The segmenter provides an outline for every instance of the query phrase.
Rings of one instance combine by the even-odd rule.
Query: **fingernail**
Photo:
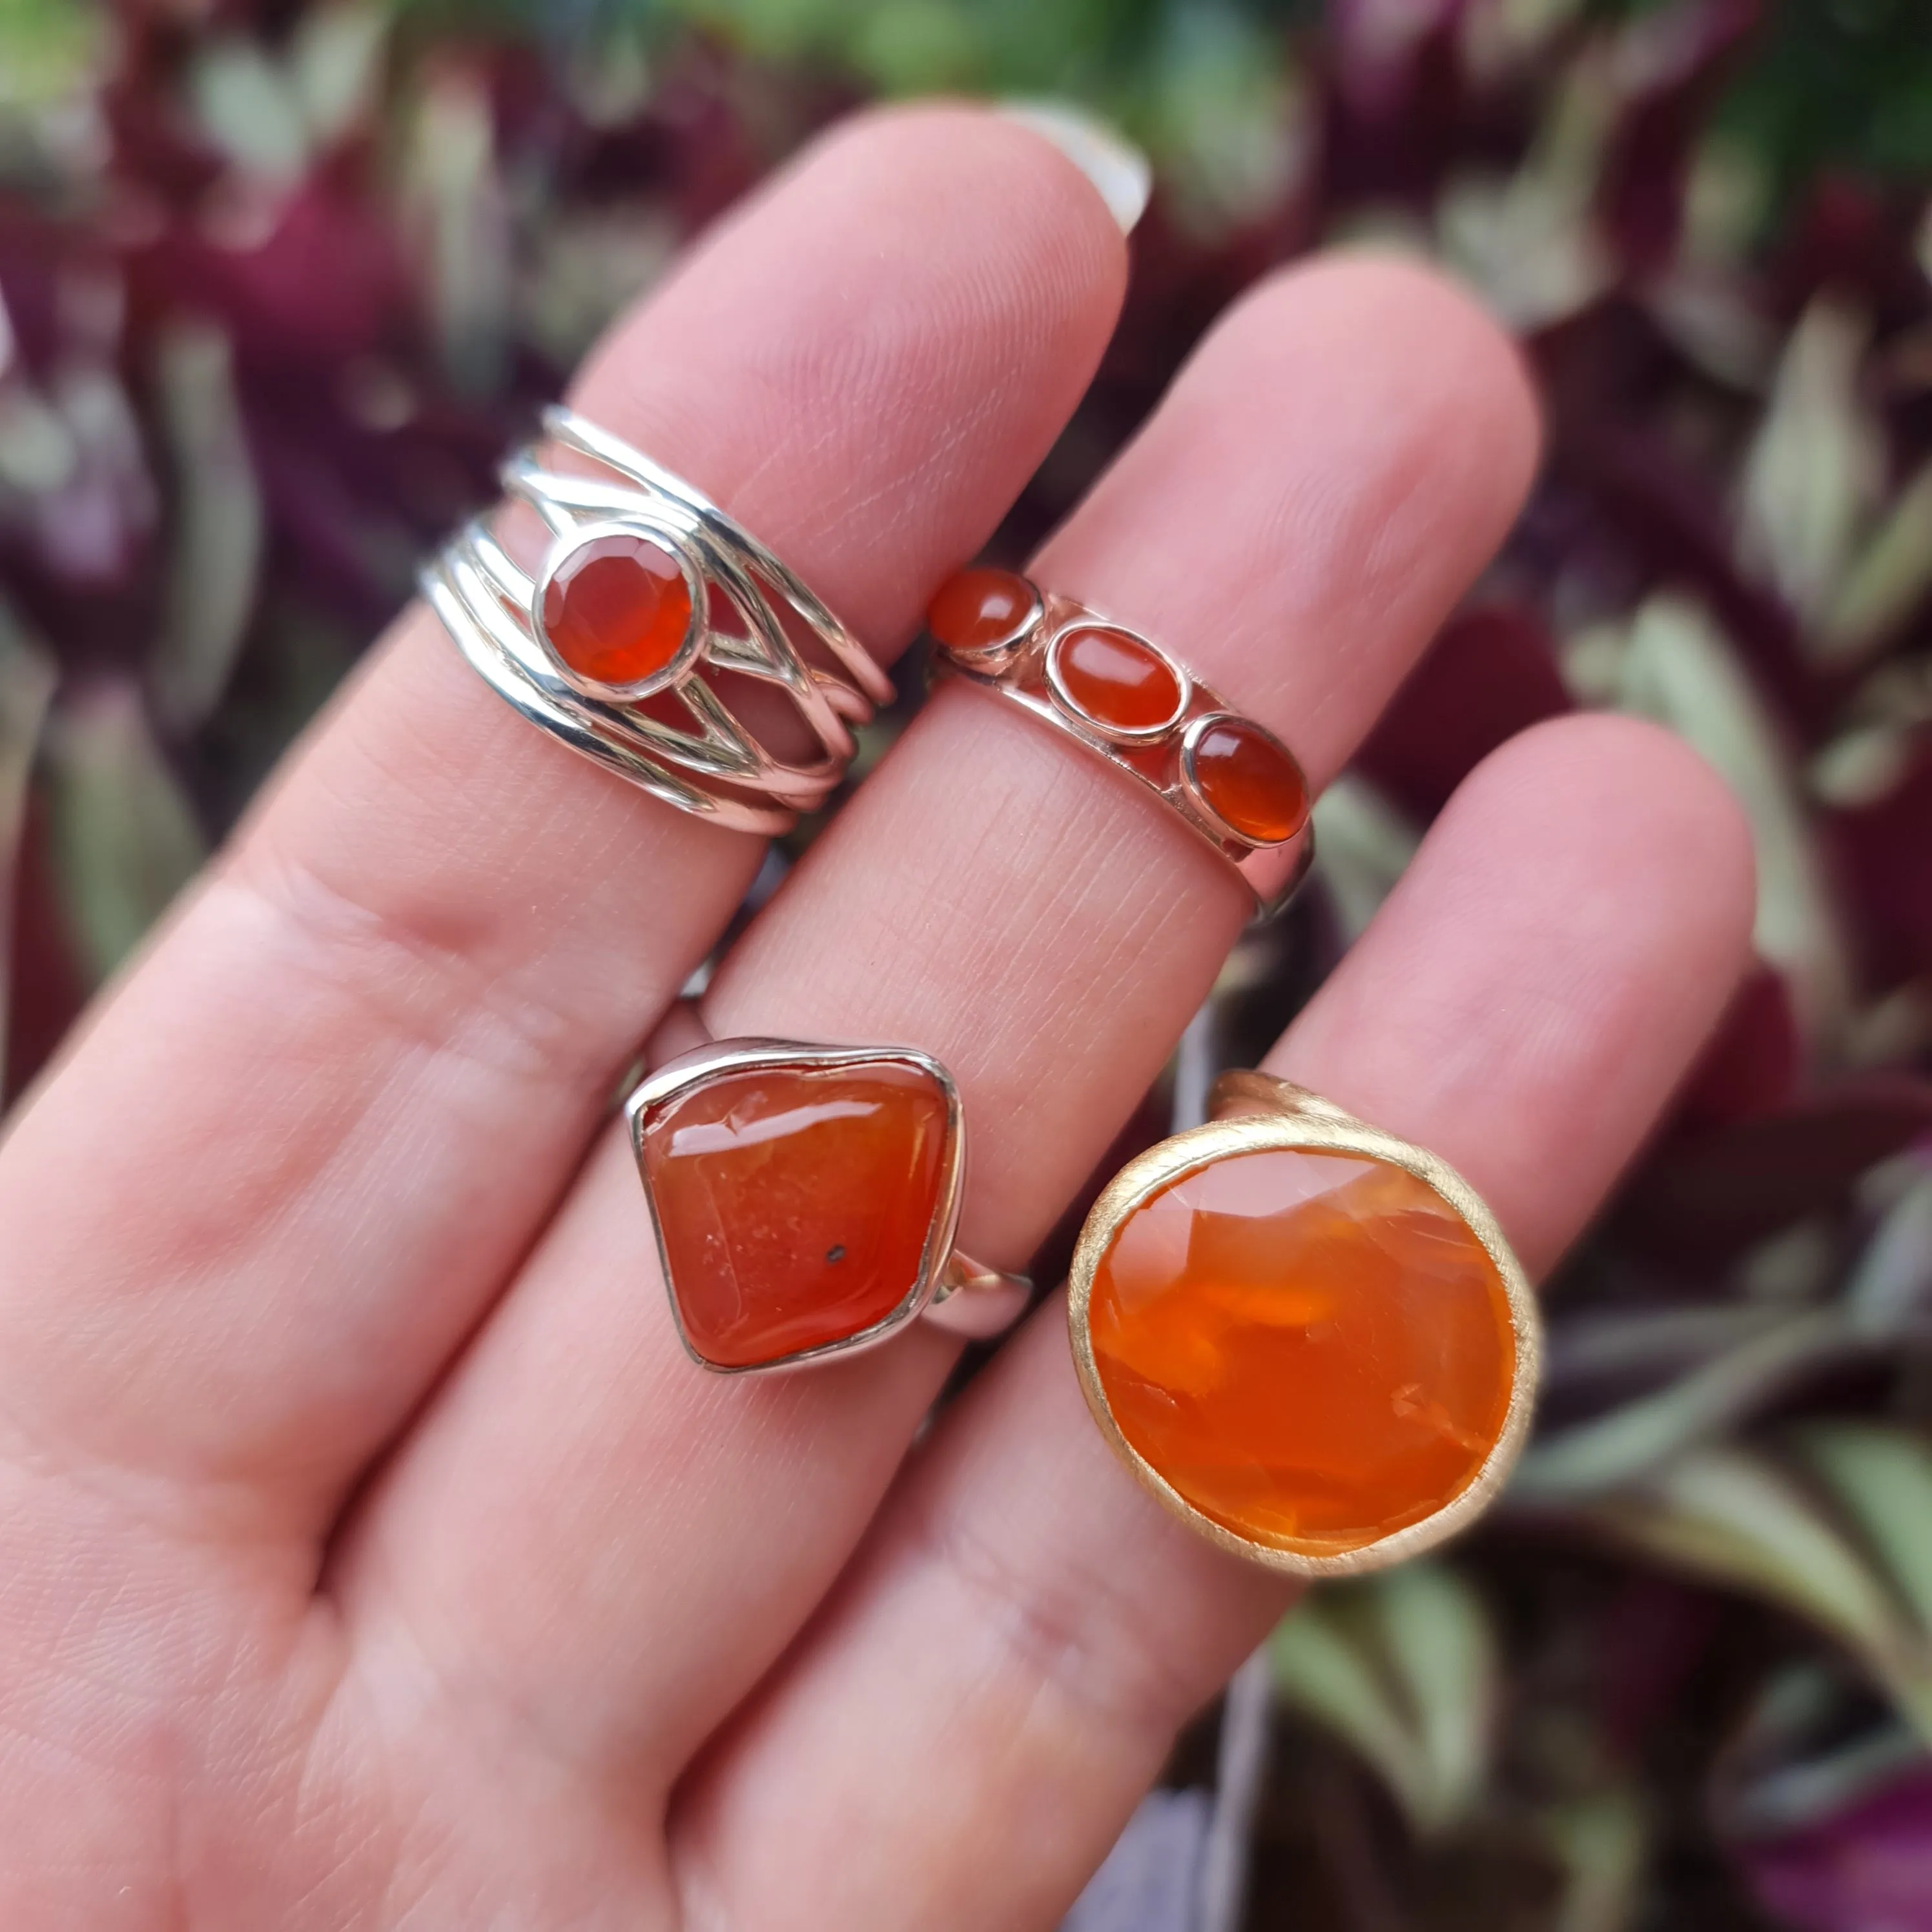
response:
[[[1052,142],[1090,178],[1124,233],[1131,233],[1144,211],[1151,189],[1152,168],[1146,154],[1112,127],[1085,109],[1056,98],[1009,99],[996,104],[997,111]]]

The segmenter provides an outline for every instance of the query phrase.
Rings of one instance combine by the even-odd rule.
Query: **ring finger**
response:
[[[950,1413],[890,1502],[827,1611],[680,1807],[672,1845],[694,1924],[958,1932],[1053,1925],[1158,1769],[1178,1728],[1254,1646],[1292,1594],[1283,1578],[1222,1555],[1168,1516],[1109,1456],[1078,1395],[1057,1297]],[[1635,1150],[1720,1013],[1747,957],[1752,908],[1749,837],[1715,777],[1678,743],[1647,725],[1594,718],[1546,726],[1504,748],[1460,789],[1382,913],[1265,1064],[1441,1154],[1486,1196],[1530,1270],[1546,1271]],[[932,1766],[944,1764],[944,1802],[933,1803]]]

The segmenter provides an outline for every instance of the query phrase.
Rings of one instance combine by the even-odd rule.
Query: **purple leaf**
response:
[[[1932,1932],[1932,1766],[1922,1766],[1825,1822],[1771,1842],[1746,1844],[1737,1854],[1757,1894],[1767,1908],[1806,1932]]]

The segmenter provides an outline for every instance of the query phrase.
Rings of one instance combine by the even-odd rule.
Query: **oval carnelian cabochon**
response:
[[[1436,1514],[1468,1488],[1501,1437],[1509,1409],[1517,1346],[1508,1292],[1494,1260],[1455,1208],[1407,1169],[1367,1154],[1270,1148],[1227,1156],[1172,1180],[1127,1214],[1096,1265],[1088,1311],[1095,1370],[1116,1426],[1132,1448],[1197,1511],[1240,1537],[1313,1556],[1353,1551]]]

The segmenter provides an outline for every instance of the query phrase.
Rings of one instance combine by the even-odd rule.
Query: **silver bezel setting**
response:
[[[532,630],[560,678],[584,695],[618,706],[636,703],[682,681],[694,668],[704,643],[706,590],[700,566],[682,533],[667,520],[640,514],[584,524],[554,538],[536,576],[531,602]],[[648,544],[668,553],[680,568],[691,604],[685,634],[672,658],[656,673],[626,684],[610,685],[578,674],[562,657],[550,636],[544,613],[550,588],[559,570],[580,550],[614,539]]]
[[[1043,654],[1043,668],[1047,684],[1056,702],[1084,728],[1112,742],[1127,745],[1151,745],[1168,736],[1187,715],[1193,694],[1191,676],[1149,640],[1120,626],[1099,621],[1066,624],[1057,629]],[[1172,711],[1157,723],[1147,727],[1124,727],[1096,717],[1079,703],[1066,682],[1061,659],[1064,651],[1074,639],[1088,634],[1116,635],[1148,651],[1174,679],[1178,695]]]
[[[1042,597],[1037,586],[1017,572],[1001,572],[1002,574],[1011,575],[1028,588],[1030,601],[1024,613],[1002,634],[984,644],[968,649],[944,648],[960,661],[982,671],[995,672],[1006,665],[1026,643],[1040,624],[1043,613]]]
[[[1181,782],[1196,808],[1232,838],[1240,838],[1259,850],[1274,850],[1290,844],[1300,834],[1299,830],[1282,839],[1258,838],[1228,825],[1201,789],[1196,761],[1199,743],[1209,730],[1225,724],[1252,731],[1272,744],[1293,764],[1293,756],[1274,735],[1252,720],[1225,709],[1202,713],[1190,721],[1180,742],[1179,769]]]
[[[625,1109],[633,1149],[650,1213],[652,1230],[678,1339],[692,1360],[712,1372],[728,1375],[770,1372],[861,1352],[889,1340],[941,1297],[954,1249],[966,1178],[966,1144],[963,1108],[956,1084],[940,1060],[917,1048],[898,1046],[830,1046],[775,1039],[747,1038],[706,1045],[679,1056],[646,1077],[628,1096]],[[936,1083],[946,1104],[947,1132],[940,1187],[915,1280],[889,1316],[852,1335],[764,1362],[742,1364],[719,1364],[699,1352],[686,1330],[644,1155],[644,1137],[650,1114],[664,1102],[723,1074],[765,1070],[820,1070],[884,1063],[912,1067]]]

